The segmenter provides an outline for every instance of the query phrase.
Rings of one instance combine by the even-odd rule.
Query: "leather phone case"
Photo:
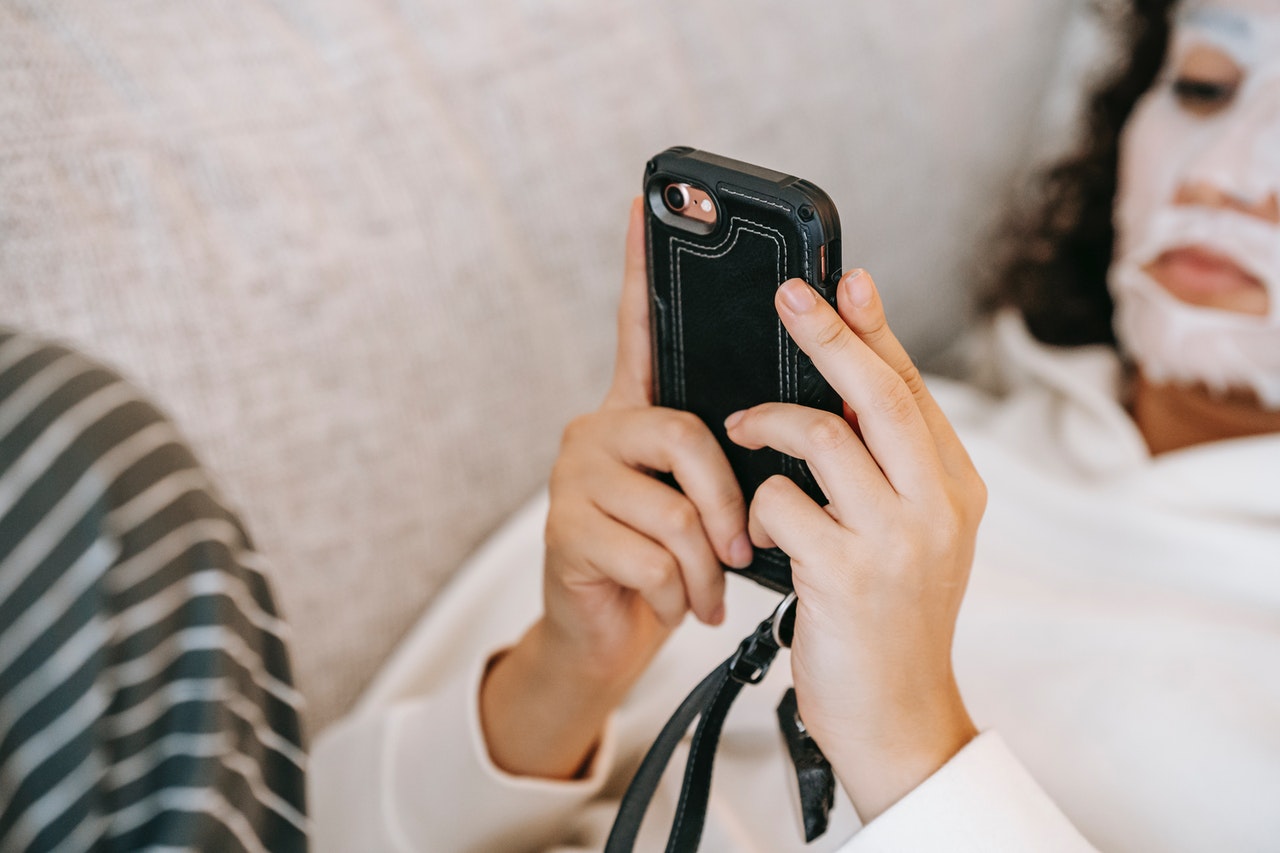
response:
[[[728,440],[722,423],[731,412],[769,401],[795,403],[841,413],[841,400],[785,330],[773,305],[776,289],[790,277],[804,278],[832,305],[840,272],[839,224],[833,203],[818,187],[793,177],[688,148],[672,148],[652,159],[646,168],[645,199],[655,404],[693,412],[706,422],[724,450],[749,503],[759,485],[776,473],[788,476],[821,505],[827,502],[804,462],[771,449],[747,450]],[[717,206],[717,223],[706,234],[691,230],[663,204],[661,191],[673,182],[686,182],[711,194]],[[792,589],[789,559],[778,549],[756,549],[754,562],[740,573],[770,588],[783,592]]]

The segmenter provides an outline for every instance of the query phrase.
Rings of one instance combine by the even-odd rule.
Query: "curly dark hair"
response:
[[[1116,345],[1112,324],[1113,305],[1105,283],[1115,237],[1111,213],[1117,189],[1120,132],[1141,95],[1154,83],[1162,65],[1169,40],[1171,11],[1178,0],[1132,0],[1118,24],[1124,58],[1093,94],[1086,110],[1084,139],[1075,153],[1049,168],[1039,177],[1030,217],[1024,211],[1008,229],[1007,259],[994,287],[981,302],[986,310],[1012,305],[1022,312],[1031,334],[1044,343],[1067,346],[1101,343]]]

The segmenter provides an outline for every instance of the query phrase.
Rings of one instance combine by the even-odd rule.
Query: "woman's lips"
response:
[[[1159,284],[1176,298],[1191,304],[1250,314],[1265,315],[1268,308],[1268,294],[1262,282],[1228,257],[1203,247],[1189,246],[1166,251],[1144,269]]]

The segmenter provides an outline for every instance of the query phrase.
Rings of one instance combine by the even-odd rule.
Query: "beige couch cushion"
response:
[[[647,156],[671,144],[691,144],[811,178],[830,192],[844,212],[846,260],[875,270],[900,331],[923,354],[954,335],[967,272],[1012,174],[1024,161],[1069,0],[897,0],[891,3],[792,3],[761,0],[488,2],[318,0],[304,4],[248,0],[211,3],[71,0],[0,5],[0,300],[4,321],[63,338],[121,367],[171,411],[225,486],[275,567],[278,596],[295,629],[295,666],[317,728],[343,711],[460,560],[545,478],[564,420],[596,403],[608,373],[625,210]]]

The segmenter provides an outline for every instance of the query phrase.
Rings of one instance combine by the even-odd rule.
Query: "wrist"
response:
[[[934,702],[921,702],[873,711],[853,724],[855,734],[836,739],[827,755],[837,776],[864,824],[881,814],[939,770],[979,734],[956,690]]]
[[[615,603],[589,599],[566,606],[565,602],[570,596],[561,589],[557,595],[548,590],[543,617],[530,629],[526,639],[537,644],[540,654],[557,666],[572,673],[577,684],[590,686],[592,690],[620,699],[642,675],[672,631],[643,607],[626,606],[618,607]],[[549,576],[547,583],[549,589],[553,581]]]
[[[584,670],[576,659],[564,656],[539,621],[514,646],[492,657],[481,683],[479,702],[481,726],[491,760],[503,771],[517,775],[570,780],[579,775],[592,757],[606,722],[626,690],[622,686]]]
[[[518,644],[531,669],[566,701],[579,705],[602,706],[612,710],[631,687],[643,666],[631,667],[628,660],[607,654],[589,644],[581,644],[562,634],[545,618],[533,625]]]

